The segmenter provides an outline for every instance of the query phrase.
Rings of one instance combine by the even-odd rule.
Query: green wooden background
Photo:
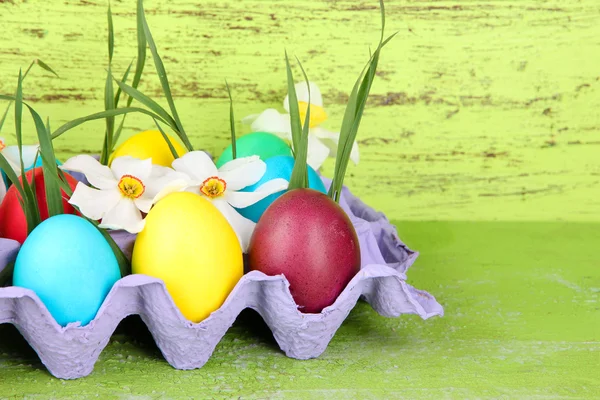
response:
[[[600,4],[597,0],[465,0],[461,1],[387,0],[388,32],[399,31],[399,35],[386,47],[359,134],[361,164],[350,168],[346,183],[367,203],[383,212],[398,225],[401,237],[423,254],[409,274],[409,283],[432,292],[446,308],[446,317],[423,322],[416,318],[383,319],[364,304],[358,304],[321,359],[302,362],[284,358],[264,329],[246,321],[235,325],[201,371],[176,372],[165,363],[150,340],[117,334],[91,377],[71,383],[52,379],[12,328],[2,326],[0,340],[0,397],[27,395],[82,397],[91,395],[131,397],[355,398],[600,398],[600,309],[598,305],[600,282],[598,254],[600,209]],[[145,0],[148,20],[169,74],[180,114],[194,145],[218,154],[228,142],[228,106],[223,80],[231,84],[238,118],[281,105],[285,90],[284,49],[301,59],[311,79],[320,85],[330,117],[324,127],[338,130],[348,92],[378,36],[379,13],[376,0],[195,0]],[[106,61],[106,1],[0,0],[0,93],[13,93],[19,70],[38,57],[58,71],[59,79],[36,69],[26,80],[25,96],[55,126],[102,109]],[[119,75],[135,56],[135,1],[112,1],[116,36],[114,68]],[[57,139],[56,145],[62,158],[81,152],[99,152],[104,124],[90,123]],[[161,94],[158,80],[149,63],[140,88],[155,97]],[[132,115],[126,122],[126,135],[152,127],[152,120]],[[11,140],[10,118],[2,133]]]

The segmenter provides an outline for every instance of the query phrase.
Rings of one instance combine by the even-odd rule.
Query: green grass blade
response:
[[[41,60],[40,59],[36,59],[35,62],[37,65],[48,72],[52,73],[53,74],[57,77],[59,77],[59,75],[47,64]]]
[[[391,39],[395,34],[384,40],[385,16],[385,11],[383,0],[380,0],[381,12],[381,38],[377,49],[372,54],[368,63],[359,76],[354,86],[349,99],[344,116],[341,128],[335,167],[334,177],[329,191],[329,195],[334,201],[339,202],[342,187],[353,144],[356,138],[364,110],[371,87],[374,80],[381,50]]]
[[[12,104],[12,102],[10,102],[7,107],[2,117],[2,119],[0,119],[0,133],[2,130],[2,128],[6,119],[8,113]]]
[[[118,263],[121,275],[121,278],[131,274],[131,267],[129,262],[123,252],[116,243],[112,237],[105,229],[99,228],[96,221],[92,221],[88,219],[88,221],[92,222],[107,241],[114,253]]]
[[[39,203],[37,198],[36,181],[36,176],[39,176],[39,170],[32,169],[32,178],[31,183],[27,184],[28,181],[23,181],[26,182],[25,187],[27,185],[26,194],[28,190],[33,194],[32,199],[30,203],[25,203],[25,201],[21,201],[22,207],[29,207],[33,210],[36,210],[31,214],[33,215],[31,224],[28,224],[28,234],[41,222],[41,216],[39,216]],[[35,159],[37,159],[40,153],[37,153]]]
[[[18,176],[12,168],[5,156],[0,153],[0,168],[6,175],[8,179],[16,188],[22,198],[26,197],[21,183]]]
[[[126,113],[121,120],[119,125],[113,135],[112,146],[110,150],[111,154],[120,137],[127,115]],[[122,90],[120,86],[118,86],[117,91],[115,95],[115,99],[114,108],[117,108],[119,103],[121,94],[122,94]],[[133,59],[124,73],[121,82],[126,83],[133,63]],[[133,98],[129,97],[128,100],[133,100]]]
[[[4,287],[9,285],[9,283],[12,279],[14,268],[14,262],[12,262],[7,265],[6,265],[4,269],[0,271],[0,288]]]
[[[233,101],[230,88],[227,81],[225,81],[226,87],[228,93],[230,104],[230,129],[231,133],[232,155],[232,159],[236,159],[237,158],[237,154],[236,147],[237,147],[236,142],[235,119],[234,114]]]
[[[138,51],[136,63],[136,67],[131,86],[132,88],[137,89],[139,85],[144,68],[146,59],[146,48],[147,44],[142,21],[142,16],[139,12],[137,15],[137,51]],[[113,142],[113,146],[117,143],[122,131],[127,114],[125,114],[122,119],[120,124],[114,135]],[[133,97],[129,96],[127,100],[127,107],[130,107],[134,99]],[[128,72],[128,70],[121,81],[125,84]],[[121,95],[121,89],[119,86],[117,93],[117,95]],[[114,104],[118,105],[118,97]]]
[[[138,51],[136,63],[136,68],[132,82],[132,87],[137,89],[139,85],[144,68],[146,59],[146,51],[147,43],[143,23],[143,15],[138,12],[136,18],[137,24],[137,51]],[[133,99],[132,97],[129,97],[127,103],[127,107],[131,106]]]
[[[189,151],[193,151],[193,147],[188,138],[183,127],[175,106],[172,95],[167,75],[162,60],[159,55],[144,13],[143,0],[138,0],[138,4],[137,11],[140,16],[141,14],[141,20],[147,42],[153,57],[154,62],[164,94],[166,98],[177,127],[176,131]]]
[[[28,106],[30,112],[34,121],[40,146],[42,161],[47,208],[49,216],[59,215],[64,213],[62,198],[60,188],[56,181],[51,177],[58,176],[56,160],[50,133],[46,128],[42,119],[38,113],[33,108]]]
[[[0,100],[4,100],[15,101],[16,99],[16,97],[15,96],[5,95],[1,95],[0,93]]]
[[[24,195],[21,201],[26,219],[28,232],[30,232],[39,224],[40,218],[35,194],[28,182],[26,178],[22,152],[22,112],[23,104],[22,81],[22,74],[20,69],[19,74],[17,88],[15,96],[15,130],[19,154],[19,165],[21,173],[22,186]]]
[[[127,80],[132,66],[133,66],[133,59],[125,71],[121,79],[121,82],[126,83]],[[114,98],[114,107],[117,108],[120,100],[120,97],[122,93],[122,91],[120,87],[118,87]]]
[[[21,70],[19,70],[19,76],[17,88],[15,96],[15,132],[17,141],[17,145],[19,150],[20,166],[21,171],[24,175],[24,167],[22,153],[22,109],[23,105],[22,82],[22,77]]]
[[[114,147],[118,141],[124,126],[125,121],[127,116],[127,114],[125,114],[121,120],[121,121],[115,132],[113,139],[113,149],[111,149],[111,153],[114,148]]]
[[[299,171],[297,167],[298,163],[306,163],[306,155],[302,160],[301,155],[303,154],[301,150],[302,144],[302,126],[299,112],[299,108],[293,75],[288,56],[286,51],[285,56],[287,76],[288,93],[290,113],[290,121],[295,160],[294,167],[289,183],[288,190],[292,190],[298,188],[305,188],[303,175],[297,172],[294,175],[294,171]]]
[[[31,70],[34,65],[36,64],[36,60],[34,59],[30,64],[26,70],[22,77],[22,80],[24,80]]]
[[[108,46],[109,62],[109,66],[112,62],[113,55],[114,49],[114,31],[112,15],[110,2],[109,0],[109,4],[107,12],[108,32]]]
[[[155,118],[154,121],[157,127],[164,139],[167,143],[170,150],[172,154],[175,159],[179,158],[179,156],[172,143],[166,134],[156,120]]]
[[[105,118],[106,124],[105,137],[104,139],[102,153],[101,151],[100,163],[107,166],[112,147],[114,130],[114,126],[115,116]],[[111,68],[109,63],[105,85],[105,94],[104,98],[105,102],[105,111],[107,111],[115,109]]]
[[[291,176],[291,180],[297,180],[303,182],[301,187],[308,188],[308,170],[307,166],[308,144],[309,125],[310,117],[310,99],[311,97],[309,81],[306,73],[299,59],[296,58],[305,79],[307,85],[309,98],[308,100],[309,105],[307,109],[299,143],[299,146],[295,154],[295,161]],[[298,103],[296,100],[296,107],[298,107]],[[296,93],[294,93],[294,97],[296,97]],[[291,110],[291,103],[290,108]]]
[[[381,48],[382,48],[390,42],[399,32],[395,32],[394,34],[390,35],[387,39],[382,42]]]
[[[99,119],[103,119],[107,117],[121,115],[136,112],[148,115],[153,118],[155,118],[161,122],[168,125],[168,123],[159,116],[147,110],[141,108],[133,107],[126,107],[128,108],[123,108],[106,111],[103,111],[96,113],[83,117],[78,118],[64,124],[53,132],[52,137],[54,139],[58,137],[68,131],[86,122]]]
[[[124,83],[116,81],[117,83],[122,90],[130,96],[134,98],[139,102],[147,107],[162,118],[164,121],[168,121],[168,125],[179,135],[177,123],[176,122],[165,109],[152,99],[144,94],[138,90]]]
[[[379,0],[380,5],[381,23],[381,36],[380,43],[383,42],[386,21],[385,14],[385,9],[384,0]]]

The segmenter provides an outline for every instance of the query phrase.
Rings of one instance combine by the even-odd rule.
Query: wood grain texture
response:
[[[600,4],[596,0],[564,1],[521,0],[517,1],[387,1],[388,31],[401,31],[384,51],[372,97],[359,133],[362,161],[358,167],[350,167],[346,183],[367,202],[395,219],[532,220],[600,220]],[[271,107],[280,107],[285,91],[284,48],[302,60],[311,79],[321,85],[330,119],[324,126],[333,130],[339,127],[347,94],[378,35],[379,17],[376,0],[252,0],[236,1],[146,0],[148,20],[169,73],[181,116],[194,144],[217,154],[228,144],[228,107],[224,83],[226,77],[232,86],[238,118]],[[40,1],[0,0],[0,93],[13,93],[18,70],[38,56],[58,71],[60,80],[36,70],[25,84],[26,96],[55,126],[82,115],[101,110],[106,63],[106,2],[93,0]],[[114,69],[120,74],[135,56],[135,6],[133,1],[113,1],[116,38]],[[56,141],[62,157],[82,152],[99,152],[104,124],[90,123]],[[149,63],[141,88],[158,97],[160,85]],[[126,120],[127,135],[153,126],[151,120],[137,116]],[[329,162],[323,171],[330,174],[334,166]],[[9,137],[11,126],[9,120],[3,134]]]

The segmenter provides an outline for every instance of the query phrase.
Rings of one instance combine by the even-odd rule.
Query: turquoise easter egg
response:
[[[63,214],[51,217],[44,221],[31,232],[19,251],[14,268],[13,285],[33,290],[45,305],[58,324],[63,326],[76,321],[85,325],[94,319],[105,298],[113,286],[120,278],[120,272],[117,260],[109,244],[99,231],[87,220],[74,215]]]
[[[289,181],[294,165],[294,158],[290,156],[276,156],[264,160],[267,166],[266,172],[260,180],[255,184],[247,187],[241,190],[252,192],[265,183],[273,179],[282,178]],[[285,192],[285,190],[273,194],[254,204],[245,208],[237,209],[238,212],[245,217],[255,222],[257,222],[269,205]],[[323,183],[316,171],[307,165],[308,171],[309,188],[325,193],[328,193]]]
[[[256,155],[260,157],[260,159],[265,160],[275,156],[291,156],[292,154],[290,147],[284,140],[273,134],[264,132],[254,132],[242,136],[236,139],[236,157],[246,157]],[[232,160],[232,147],[230,144],[223,152],[216,162],[218,168],[227,162]]]

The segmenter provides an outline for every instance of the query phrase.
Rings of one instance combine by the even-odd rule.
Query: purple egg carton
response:
[[[395,229],[383,214],[373,210],[344,188],[340,204],[350,217],[359,237],[361,252],[361,269],[333,304],[318,314],[304,314],[299,312],[289,290],[289,284],[284,276],[268,276],[256,270],[245,274],[235,287],[221,307],[200,323],[193,323],[185,319],[173,302],[161,280],[142,275],[130,275],[118,281],[107,296],[95,319],[82,328],[77,322],[64,327],[59,326],[33,291],[16,287],[0,288],[0,324],[9,323],[14,325],[37,353],[49,372],[57,378],[74,379],[90,375],[102,351],[120,322],[129,315],[139,315],[148,328],[167,362],[175,368],[185,370],[200,368],[208,361],[215,348],[242,310],[250,308],[258,312],[271,330],[281,350],[289,357],[297,359],[311,359],[322,354],[338,329],[361,296],[382,316],[396,317],[402,314],[417,314],[424,319],[443,315],[443,309],[433,296],[406,283],[406,272],[418,256],[417,252],[409,249],[399,238]],[[16,258],[20,244],[12,240],[0,239],[0,271]],[[131,254],[136,235],[118,231],[110,233],[128,257]],[[322,178],[328,187],[330,180]]]

